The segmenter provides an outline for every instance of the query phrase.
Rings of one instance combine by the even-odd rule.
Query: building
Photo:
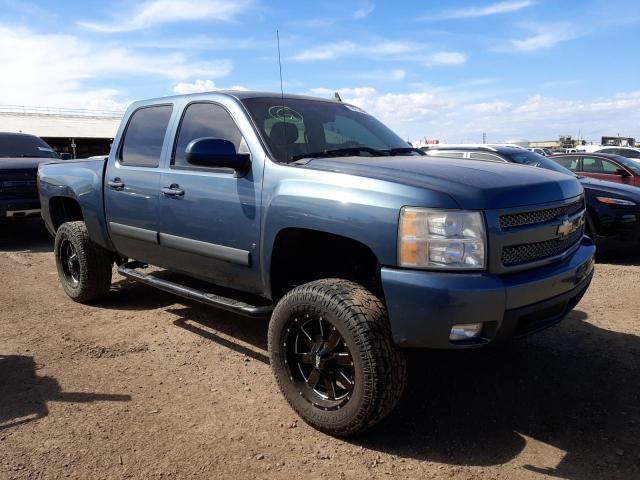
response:
[[[0,105],[0,132],[13,132],[33,134],[43,138],[57,153],[68,153],[74,158],[85,158],[89,156],[108,154],[120,123],[122,112],[51,108],[41,107],[31,107],[8,105]]]

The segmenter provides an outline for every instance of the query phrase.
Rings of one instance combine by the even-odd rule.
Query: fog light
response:
[[[474,338],[479,337],[482,329],[482,323],[473,323],[469,324],[457,324],[452,326],[449,339],[452,341],[458,341],[470,339]]]

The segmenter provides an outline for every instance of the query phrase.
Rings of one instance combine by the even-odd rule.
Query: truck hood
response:
[[[26,157],[12,158],[0,157],[0,171],[15,170],[37,170],[38,166],[42,163],[54,161],[59,160],[54,158],[32,158]]]
[[[580,182],[585,190],[589,190],[595,193],[601,192],[632,199],[637,202],[640,202],[640,187],[613,182],[612,182],[586,177],[581,177]]]
[[[448,194],[464,209],[501,209],[563,200],[582,194],[583,190],[577,178],[549,170],[516,164],[422,156],[394,156],[392,157],[348,157],[312,159],[305,165],[310,168],[385,180],[433,190]]]

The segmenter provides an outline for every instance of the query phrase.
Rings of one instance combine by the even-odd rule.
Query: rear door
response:
[[[118,148],[110,157],[105,178],[105,207],[110,237],[119,254],[129,258],[154,264],[158,264],[160,248],[158,238],[158,201],[160,186],[160,172],[159,167],[173,108],[171,104],[140,107],[131,115]]]
[[[223,285],[248,291],[260,292],[262,287],[258,261],[260,222],[260,212],[259,205],[262,180],[262,162],[253,156],[251,170],[241,176],[231,169],[194,166],[186,161],[185,149],[192,140],[205,137],[214,137],[232,142],[239,153],[251,153],[240,129],[226,106],[210,101],[198,101],[187,105],[182,114],[172,146],[172,153],[162,174],[160,188],[165,190],[159,199],[160,221],[160,243],[162,247],[162,266]]]

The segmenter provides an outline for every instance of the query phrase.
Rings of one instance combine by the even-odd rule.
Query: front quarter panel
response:
[[[380,265],[395,265],[397,261],[397,230],[400,209],[404,206],[421,206],[437,208],[460,208],[450,196],[442,193],[382,180],[333,172],[317,170],[303,166],[277,164],[267,160],[265,167],[263,210],[262,274],[267,296],[271,295],[270,276],[271,257],[275,240],[279,232],[287,228],[299,228],[320,231],[346,237],[366,245],[376,256]]]

